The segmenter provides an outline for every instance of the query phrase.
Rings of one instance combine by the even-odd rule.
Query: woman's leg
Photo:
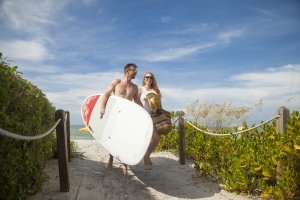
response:
[[[153,131],[152,140],[145,155],[144,160],[145,165],[145,169],[150,169],[152,168],[148,165],[152,165],[152,163],[150,159],[150,154],[154,151],[160,140],[161,136],[161,135],[157,133],[156,129],[154,127]]]
[[[149,158],[150,156],[150,154],[154,151],[160,140],[161,136],[161,135],[157,133],[156,129],[154,127],[153,131],[152,140],[150,144],[148,149],[149,153]]]

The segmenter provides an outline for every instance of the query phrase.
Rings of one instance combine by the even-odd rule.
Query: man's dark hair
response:
[[[124,73],[126,73],[126,70],[130,68],[132,65],[136,70],[137,66],[135,63],[128,63],[124,68]]]

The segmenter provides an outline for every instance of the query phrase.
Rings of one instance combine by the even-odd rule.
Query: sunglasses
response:
[[[146,79],[153,79],[153,77],[151,76],[145,76]]]
[[[138,70],[134,69],[128,69],[130,70],[134,72],[134,73],[138,73]]]

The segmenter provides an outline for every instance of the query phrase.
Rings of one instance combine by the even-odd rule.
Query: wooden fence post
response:
[[[287,126],[287,121],[288,121],[290,116],[290,112],[289,109],[286,108],[282,106],[283,107],[278,108],[276,114],[281,116],[276,120],[276,128],[277,132],[283,134],[287,129],[286,124]],[[278,163],[277,166],[277,171],[279,174],[283,174],[284,172],[282,167],[281,164]],[[277,185],[279,183],[278,179],[277,181]],[[276,177],[278,178],[277,175]]]
[[[66,111],[67,118],[66,122],[67,136],[67,142],[68,156],[68,160],[70,163],[71,159],[71,154],[70,156],[71,152],[70,139],[70,112],[68,111]]]
[[[181,165],[185,164],[185,153],[184,149],[185,147],[185,141],[184,124],[184,119],[183,117],[185,113],[182,111],[180,111],[179,114],[179,155],[180,159],[179,160]]]
[[[55,114],[55,120],[62,119],[56,127],[57,141],[58,161],[59,169],[60,189],[61,192],[69,192],[70,187],[69,176],[69,172],[67,146],[67,142],[66,123],[66,118],[65,111],[61,110],[57,110]]]
[[[282,133],[283,134],[287,129],[286,124],[287,126],[287,121],[288,121],[290,116],[290,112],[289,109],[286,108],[282,106],[283,107],[278,108],[276,114],[281,116],[277,120],[276,125],[277,131],[278,133]]]

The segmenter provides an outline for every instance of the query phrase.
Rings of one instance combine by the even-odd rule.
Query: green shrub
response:
[[[178,145],[179,135],[177,130],[172,130],[171,132],[166,135],[164,135],[162,136],[160,141],[158,145],[155,150],[158,151],[168,150],[171,151],[178,151]]]
[[[220,137],[209,135],[197,130],[185,122],[185,149],[186,155],[193,158],[195,163],[195,171],[200,176],[211,176],[219,180],[223,188],[232,192],[238,192],[251,193],[258,189],[261,191],[261,197],[265,198],[270,197],[274,199],[283,199],[292,198],[299,195],[300,189],[300,116],[298,111],[293,111],[288,122],[287,131],[282,134],[276,132],[276,121],[264,125],[260,128],[244,133],[239,136],[234,135],[230,136]],[[158,146],[157,150],[167,149],[178,150],[179,139],[178,136],[178,126],[175,126],[172,132],[162,138]],[[222,129],[217,132],[225,135],[232,131]],[[200,127],[201,130],[207,131],[206,127]],[[244,123],[244,130],[249,128]],[[197,126],[196,121],[192,124]]]
[[[10,132],[26,136],[36,136],[49,130],[53,125],[55,121],[55,109],[42,92],[42,91],[20,76],[16,66],[10,67],[2,58],[1,52],[0,54],[0,127]],[[0,155],[0,199],[21,199],[37,192],[41,186],[47,179],[47,175],[43,172],[44,162],[47,159],[53,157],[53,148],[55,141],[55,135],[52,133],[41,139],[29,141],[15,139],[0,135]]]
[[[298,111],[293,111],[290,120],[288,121],[287,130],[284,134],[275,133],[268,129],[266,130],[267,134],[267,141],[266,146],[263,153],[267,154],[263,157],[266,161],[261,166],[263,179],[259,180],[259,184],[262,189],[264,198],[265,197],[269,196],[276,199],[283,198],[292,198],[296,194],[298,194],[298,198],[300,198],[300,135],[300,116]]]

